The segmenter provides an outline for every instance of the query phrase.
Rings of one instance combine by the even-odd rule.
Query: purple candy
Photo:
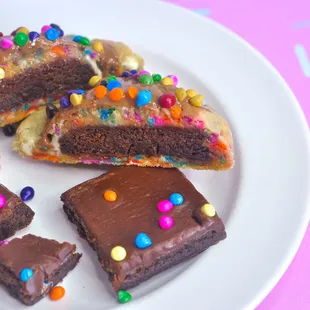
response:
[[[132,75],[134,75],[138,74],[138,71],[136,70],[132,70],[130,71]]]
[[[36,40],[40,35],[40,34],[34,31],[31,31],[28,36],[29,36],[30,41],[32,41],[32,42]]]
[[[68,98],[66,97],[61,97],[60,100],[60,104],[61,108],[67,109],[66,108],[70,107],[71,104]]]
[[[169,77],[173,80],[174,86],[177,86],[178,82],[178,78],[174,75],[168,75],[168,77]]]
[[[45,34],[48,30],[52,28],[50,25],[44,25],[41,29],[41,33]]]
[[[7,245],[9,242],[5,240],[1,242],[0,245],[1,246]]]
[[[4,207],[6,203],[6,201],[5,197],[1,194],[0,195],[0,209]]]
[[[171,218],[173,217],[167,216],[164,216],[160,217],[159,221],[159,225],[162,229],[167,230],[173,227],[174,223],[173,219]]]
[[[143,70],[139,72],[140,75],[144,75],[145,74],[150,75],[150,71],[149,73],[147,70]]]
[[[1,48],[5,50],[6,50],[12,47],[14,43],[13,42],[10,38],[3,38],[1,41]]]
[[[121,76],[122,77],[128,77],[132,76],[132,73],[127,71],[124,71]]]
[[[164,200],[160,201],[157,205],[157,208],[159,212],[163,213],[168,212],[173,208],[173,203],[168,200]]]

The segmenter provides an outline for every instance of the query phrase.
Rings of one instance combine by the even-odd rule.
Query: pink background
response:
[[[310,0],[166,0],[166,1],[186,7],[219,22],[232,30],[248,41],[268,58],[287,81],[297,97],[309,123],[310,123]],[[300,248],[290,267],[274,289],[256,310],[310,310],[310,227],[307,232]],[[296,54],[296,49],[298,49],[302,55]]]

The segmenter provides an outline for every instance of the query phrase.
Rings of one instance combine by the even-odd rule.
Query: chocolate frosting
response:
[[[221,233],[226,229],[218,215],[208,217],[196,211],[202,207],[207,201],[194,187],[179,170],[173,169],[125,167],[113,170],[97,178],[90,180],[71,189],[61,196],[66,206],[70,206],[79,222],[84,227],[88,241],[92,243],[97,250],[99,259],[102,263],[104,270],[117,274],[117,278],[121,281],[127,276],[135,273],[140,268],[148,268],[163,256],[176,252],[181,246],[197,239],[203,235],[212,235],[213,231]],[[184,198],[184,202],[167,213],[160,213],[157,209],[157,204],[162,200],[168,200],[170,195],[175,192],[180,193]],[[138,249],[135,245],[135,237],[142,232],[146,233],[152,240],[152,246],[145,249]],[[120,262],[113,261],[110,256],[111,249],[116,246],[123,246],[127,252],[126,258]],[[168,230],[164,230],[159,227],[158,220],[163,215],[170,215],[174,221],[174,226]],[[105,190],[114,190],[117,195],[117,200],[113,202],[106,201],[103,196]]]
[[[15,238],[6,245],[0,247],[0,264],[10,270],[19,280],[19,275],[22,269],[29,268],[33,270],[33,277],[26,282],[21,282],[21,287],[26,292],[24,293],[35,297],[42,294],[47,287],[46,282],[50,282],[54,274],[61,266],[75,251],[75,246],[66,242],[60,243],[54,240],[46,239],[29,234],[21,238]]]

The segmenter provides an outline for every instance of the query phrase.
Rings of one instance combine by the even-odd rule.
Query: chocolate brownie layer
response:
[[[61,198],[64,203],[64,210],[70,221],[76,225],[80,236],[86,239],[90,245],[97,253],[99,261],[103,269],[107,272],[115,290],[131,288],[167,269],[198,254],[226,237],[224,225],[216,213],[206,216],[200,208],[207,203],[206,199],[201,195],[179,170],[173,169],[125,167],[112,170],[106,174],[78,185],[63,194]],[[158,212],[157,205],[160,201],[169,199],[170,195],[177,192],[181,194],[184,199],[183,203],[174,206],[170,211],[164,213]],[[135,238],[141,233],[146,233],[152,242],[151,246],[141,249],[135,243]],[[121,261],[114,260],[111,256],[111,251],[116,245],[124,248],[127,256]],[[164,215],[168,215],[173,219],[174,225],[169,229],[162,229],[159,224],[159,219]],[[117,197],[115,201],[108,201],[104,198],[104,194],[107,190],[114,191]]]
[[[0,184],[0,194],[4,196],[6,203],[3,208],[0,209],[0,242],[14,235],[17,231],[26,227],[30,224],[34,216],[34,213],[31,208],[24,203],[22,201],[18,196],[8,190],[7,188]]]
[[[33,305],[46,295],[52,288],[66,276],[68,272],[74,268],[82,255],[75,252],[76,246],[65,242],[61,244],[56,241],[42,238],[32,235],[27,235],[22,238],[15,238],[6,245],[0,247],[0,281],[6,288],[11,295],[27,305]],[[25,283],[20,280],[20,272],[25,268],[30,268],[33,272],[33,276],[29,278]]]
[[[206,163],[212,157],[207,146],[208,134],[197,129],[170,127],[147,127],[121,126],[116,127],[100,126],[86,126],[84,127],[79,127],[70,131],[60,139],[60,148],[62,153],[67,155],[88,157],[91,156],[98,157],[147,155],[148,156],[157,156],[166,155],[193,161]]]
[[[56,60],[48,64],[43,64],[35,69],[29,68],[22,73],[13,77],[12,79],[4,79],[1,84],[0,93],[0,113],[6,112],[12,109],[18,108],[26,102],[30,102],[36,99],[47,97],[52,97],[58,94],[64,93],[70,89],[87,89],[90,77],[94,75],[94,71],[90,64],[80,62],[80,60],[72,58],[57,58]]]

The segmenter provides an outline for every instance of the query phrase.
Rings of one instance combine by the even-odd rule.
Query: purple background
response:
[[[283,76],[291,87],[297,97],[309,123],[310,119],[310,0],[166,0],[166,1],[186,7],[202,15],[215,20],[229,28],[244,38],[265,55]],[[308,228],[301,246],[291,265],[277,285],[256,310],[310,310],[310,228]]]

